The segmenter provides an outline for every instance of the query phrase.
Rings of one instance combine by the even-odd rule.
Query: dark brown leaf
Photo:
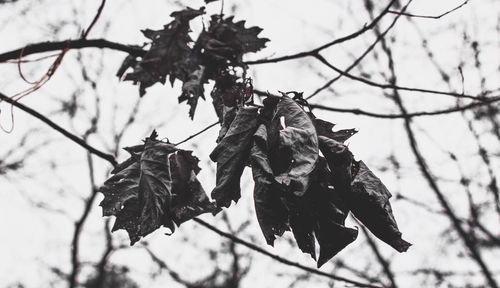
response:
[[[125,80],[129,80],[140,84],[140,95],[145,95],[145,89],[158,82],[164,84],[168,74],[172,83],[176,79],[183,81],[187,79],[191,73],[195,70],[198,65],[197,61],[193,61],[192,51],[189,45],[192,41],[188,34],[190,31],[189,23],[192,19],[205,13],[203,8],[196,10],[188,7],[184,10],[174,12],[170,15],[175,19],[160,30],[153,30],[147,29],[143,31],[144,36],[151,40],[151,47],[142,59],[138,61],[134,68],[133,72],[129,73],[125,76]]]
[[[332,139],[338,142],[342,143],[349,139],[352,136],[358,132],[356,129],[347,129],[335,131],[332,130],[335,125],[333,123],[319,119],[313,119],[314,123],[318,136],[324,136]]]
[[[411,244],[402,239],[401,234],[396,223],[389,200],[392,195],[390,193],[378,177],[376,177],[362,161],[359,161],[359,170],[352,183],[351,209],[355,216],[377,237],[391,246],[399,252],[407,251]]]
[[[100,204],[103,208],[103,216],[116,216],[116,220],[112,230],[124,229],[128,232],[132,245],[142,237],[147,235],[163,225],[173,232],[176,224],[178,225],[202,213],[213,212],[215,207],[208,199],[195,176],[199,171],[197,158],[191,155],[191,152],[178,149],[171,144],[158,141],[154,132],[150,137],[145,140],[145,144],[125,148],[132,156],[118,165],[112,172],[114,175],[106,181],[98,190],[104,194],[104,199]]]
[[[240,186],[240,178],[247,162],[252,144],[252,138],[258,125],[257,117],[258,109],[254,107],[246,108],[242,106],[236,115],[223,139],[217,145],[210,155],[210,158],[217,163],[216,186],[212,192],[212,197],[216,202],[218,207],[229,207],[232,201],[236,201],[241,197]]]
[[[287,96],[283,96],[277,104],[276,109],[268,131],[270,140],[271,152],[271,161],[276,181],[284,186],[286,190],[298,196],[303,195],[307,190],[310,184],[310,177],[315,168],[318,157],[318,140],[314,126],[308,114],[293,100]]]
[[[254,136],[253,141],[253,145],[251,149],[251,161],[253,177],[255,183],[254,190],[254,199],[257,218],[262,231],[268,245],[274,246],[275,236],[282,236],[285,231],[290,230],[288,219],[288,210],[282,201],[283,192],[274,180],[273,173],[268,159],[267,132],[265,125],[261,123]]]

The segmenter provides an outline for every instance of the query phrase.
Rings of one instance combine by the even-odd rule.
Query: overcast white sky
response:
[[[81,214],[82,198],[90,194],[85,151],[21,111],[15,111],[15,130],[10,134],[0,132],[0,156],[15,146],[23,135],[30,131],[28,148],[50,142],[27,160],[23,172],[0,178],[0,288],[20,281],[28,287],[45,287],[57,277],[48,270],[52,265],[69,272],[69,245],[73,231],[73,221]],[[390,33],[400,85],[450,91],[421,47],[423,35],[440,66],[451,76],[452,89],[461,91],[462,87],[458,66],[464,61],[464,92],[474,94],[481,90],[478,74],[472,64],[472,50],[463,48],[464,31],[481,44],[483,69],[487,90],[499,87],[500,39],[497,27],[500,15],[500,1],[475,0],[442,19],[401,19]],[[270,39],[267,48],[247,59],[284,55],[310,49],[359,29],[369,18],[360,0],[288,1],[269,0],[249,1],[226,1],[225,10],[228,15],[235,4],[235,19],[245,19],[249,25],[258,25],[264,29],[261,35]],[[321,118],[337,123],[339,128],[357,128],[361,131],[348,142],[357,159],[363,159],[379,176],[393,194],[399,193],[440,210],[436,198],[421,175],[409,147],[402,120],[376,119],[357,115],[315,111]],[[412,273],[414,269],[431,267],[447,270],[478,271],[478,267],[465,256],[463,245],[449,245],[442,232],[450,224],[446,218],[404,201],[393,201],[393,210],[405,239],[414,244],[407,253],[399,254],[382,242],[377,242],[384,256],[390,259],[400,287],[414,287],[422,279]],[[99,0],[83,1],[45,0],[41,1],[20,0],[15,4],[0,5],[0,53],[36,42],[77,38],[82,28],[86,27],[100,4]],[[460,176],[455,165],[443,151],[453,151],[460,160],[465,174],[480,183],[487,175],[477,156],[477,147],[460,113],[450,115],[418,118],[414,123],[419,143],[432,171],[446,181],[440,181],[441,188],[451,200],[458,215],[467,217],[466,195],[458,183]],[[176,103],[181,88],[178,82],[174,87],[157,85],[149,88],[138,113],[138,122],[124,135],[122,146],[134,145],[156,128],[161,136],[176,142],[194,133],[217,119],[210,101],[200,103],[194,121],[188,120],[186,105]],[[94,93],[83,80],[76,62],[77,53],[70,50],[57,73],[42,89],[23,99],[24,103],[50,116],[52,120],[81,134],[88,126],[88,115],[93,113]],[[100,19],[90,36],[128,44],[142,44],[145,40],[139,29],[157,29],[170,21],[169,14],[185,4],[196,8],[203,5],[203,1],[132,1],[116,0],[108,2]],[[127,82],[119,82],[115,74],[125,54],[110,50],[85,49],[79,51],[91,71],[98,69],[102,56],[104,65],[96,88],[101,97],[100,137],[91,137],[90,142],[98,148],[114,145],[109,133],[113,123],[122,123],[138,96],[137,87]],[[211,232],[188,222],[171,237],[158,231],[146,238],[154,251],[189,279],[198,279],[210,271],[206,248],[220,246],[220,239]],[[249,67],[256,88],[273,92],[292,90],[303,91],[307,95],[336,75],[311,58]],[[315,103],[344,108],[355,108],[382,113],[398,113],[397,107],[378,89],[344,79],[310,100]],[[250,273],[243,282],[243,287],[286,287],[296,270],[254,254]],[[144,287],[176,287],[167,275],[152,280],[149,275],[155,266],[141,249],[129,249],[115,253],[110,262],[130,266],[130,276]],[[242,183],[244,197],[227,211],[235,226],[248,218],[252,218],[252,225],[240,236],[266,246],[253,213],[251,172],[246,171]],[[207,158],[214,146],[218,130],[214,128],[185,144],[183,148],[194,150],[203,169],[199,177],[208,193],[215,186],[214,165]],[[98,261],[103,247],[103,219],[96,201],[81,240],[83,261]],[[367,33],[358,39],[326,50],[323,55],[338,67],[347,67],[375,38],[373,33]],[[360,238],[337,256],[352,266],[376,275],[380,269],[360,232]],[[440,95],[403,92],[402,96],[409,111],[435,110],[453,106],[456,99]],[[15,64],[0,64],[0,92],[10,95],[28,87],[19,78]],[[437,15],[460,4],[458,0],[414,0],[408,11],[416,14]],[[58,107],[58,99],[67,99],[77,90],[80,104],[88,109],[78,113],[72,125],[66,116],[52,114]],[[290,248],[285,239],[278,239],[275,248],[265,247],[270,251],[309,266],[316,264],[296,248]],[[363,71],[382,83],[381,71],[386,71],[385,61],[378,48],[380,63],[369,55],[362,63]],[[499,177],[498,142],[486,134],[481,140],[492,156],[495,176]],[[39,64],[24,64],[23,68],[30,79],[35,79],[50,64],[50,60]],[[483,254],[493,270],[500,274],[499,249]],[[98,183],[104,182],[109,165],[96,158]],[[400,179],[386,159],[393,153],[401,164]],[[328,287],[323,279],[315,278],[297,287]],[[483,187],[473,184],[474,197],[478,200],[490,197]],[[9,127],[8,105],[1,103],[1,124]],[[486,225],[499,235],[498,219],[492,216],[484,221]],[[117,242],[128,243],[126,232],[120,231],[113,234]],[[33,208],[32,201],[46,203],[54,212]],[[208,6],[208,14],[220,11],[220,3],[214,2]],[[468,277],[477,285],[485,280],[479,275]],[[225,228],[222,222],[205,215],[206,220]],[[380,24],[383,30],[394,16],[390,15]],[[448,281],[460,285],[462,279],[450,277]],[[353,276],[346,270],[337,270],[338,275]],[[199,31],[202,20],[196,20],[194,31]],[[118,114],[111,114],[113,105],[119,105]],[[54,287],[64,287],[65,283],[58,281]],[[52,33],[52,26],[59,28],[57,34]],[[330,272],[330,264],[321,269]],[[479,131],[487,131],[486,127],[478,126]],[[359,225],[349,220],[349,226]]]

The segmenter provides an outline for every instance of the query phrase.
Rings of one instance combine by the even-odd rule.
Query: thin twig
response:
[[[208,130],[213,127],[220,123],[218,121],[214,123],[213,123],[196,133],[179,142],[174,144],[174,146],[176,146],[186,142],[192,139]]]
[[[259,64],[274,63],[296,59],[314,55],[325,49],[330,47],[347,41],[356,38],[376,26],[384,16],[388,13],[391,6],[397,1],[391,0],[387,6],[383,10],[370,24],[366,25],[366,24],[359,30],[346,36],[336,39],[318,47],[311,50],[297,53],[290,55],[273,58],[264,59],[251,61],[247,61],[246,64],[251,65]]]
[[[92,21],[88,27],[84,32],[81,37],[82,39],[86,39],[89,33],[93,27],[95,25],[101,14],[106,2],[106,0],[102,0],[101,3],[101,4],[98,9],[97,12]]]
[[[391,11],[393,10],[388,11],[388,13],[411,17],[416,18],[436,19],[442,18],[443,17],[461,8],[467,4],[468,4],[468,0],[466,0],[461,4],[452,9],[445,12],[441,14],[436,16],[426,15],[420,15],[408,13],[406,13],[398,11]]]

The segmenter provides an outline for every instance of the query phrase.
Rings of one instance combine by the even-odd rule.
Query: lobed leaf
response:
[[[210,202],[199,182],[196,178],[196,174],[200,171],[197,158],[191,155],[190,151],[181,150],[168,143],[157,140],[157,136],[155,132],[145,140],[145,144],[125,148],[132,156],[118,165],[112,172],[113,176],[109,178],[99,190],[104,194],[104,198],[100,204],[103,208],[103,216],[117,216],[112,231],[125,229],[128,233],[132,245],[142,237],[149,234],[163,225],[172,231],[182,223],[200,214],[215,211],[215,205]]]

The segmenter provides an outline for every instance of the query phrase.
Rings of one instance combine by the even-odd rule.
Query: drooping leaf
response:
[[[345,199],[347,199],[351,193],[351,188],[352,176],[351,171],[352,167],[353,157],[347,146],[330,138],[323,136],[318,136],[319,144],[320,149],[327,161],[330,169],[331,181],[336,191]],[[348,209],[346,206],[342,208],[346,213]]]
[[[224,137],[228,131],[233,121],[236,116],[238,110],[237,107],[229,107],[224,105],[223,108],[223,115],[221,124],[221,128],[219,132],[218,139],[217,137],[216,143],[219,143]]]
[[[275,236],[282,236],[284,232],[290,230],[288,218],[288,210],[282,201],[283,192],[274,180],[273,173],[268,157],[267,136],[267,131],[265,125],[261,123],[254,136],[253,141],[253,145],[251,149],[251,162],[253,178],[255,183],[254,192],[254,198],[256,215],[262,231],[268,245],[274,246]]]
[[[188,44],[193,41],[188,34],[190,31],[189,22],[193,19],[205,13],[203,7],[197,10],[188,7],[184,10],[174,12],[170,15],[175,19],[160,30],[153,30],[147,29],[143,31],[144,36],[151,40],[151,46],[144,56],[135,66],[133,72],[129,73],[125,76],[125,80],[129,80],[140,84],[140,95],[145,95],[145,89],[158,82],[164,84],[168,74],[172,83],[176,79],[183,81],[187,79],[199,63],[193,63],[193,59],[189,59],[192,51]],[[126,59],[129,63],[131,59]],[[125,62],[124,65],[129,65]]]
[[[399,230],[395,220],[389,200],[391,194],[377,176],[367,167],[363,161],[359,161],[359,170],[352,183],[351,205],[351,209],[353,213],[376,237],[385,242],[401,253],[408,250],[407,249],[412,245],[401,238],[402,233]]]
[[[236,201],[241,197],[240,186],[240,178],[247,162],[252,144],[252,138],[258,125],[257,117],[258,109],[254,107],[246,108],[246,107],[240,108],[223,139],[217,145],[210,155],[210,158],[217,163],[216,186],[212,192],[212,197],[216,202],[218,207],[229,207],[232,201]]]
[[[196,157],[192,156],[190,152],[178,149],[171,144],[157,140],[157,136],[155,132],[145,140],[145,144],[125,148],[132,156],[118,165],[112,172],[113,176],[109,178],[99,190],[105,195],[100,205],[103,209],[103,216],[116,216],[116,220],[112,230],[125,229],[128,233],[132,245],[142,237],[147,235],[163,225],[173,231],[177,225],[202,213],[213,212],[215,207],[211,204],[196,178],[199,169]]]
[[[205,69],[203,66],[199,66],[199,68],[191,73],[183,84],[182,89],[182,93],[179,97],[179,103],[186,101],[190,107],[189,114],[190,118],[193,119],[198,102],[199,98],[205,99],[204,94],[204,84],[206,81],[204,73]]]
[[[349,228],[345,226],[345,220],[348,213],[346,201],[338,190],[332,189],[330,179],[329,170],[327,166],[326,159],[320,157],[316,171],[316,177],[313,185],[308,193],[314,193],[314,206],[313,211],[316,211],[316,216],[317,220],[314,232],[320,246],[320,254],[317,263],[318,268],[320,267],[357,238],[358,232],[356,229]]]
[[[140,228],[139,235],[147,235],[159,228],[162,224],[162,219],[164,214],[164,208],[168,209],[171,205],[172,195],[172,179],[168,157],[169,154],[175,151],[173,145],[161,142],[155,139],[148,138],[145,142],[145,146],[140,158],[139,193],[138,199],[140,207],[142,207],[139,226]],[[168,224],[172,219],[166,219]]]
[[[276,106],[276,110],[274,114],[268,130],[272,156],[271,160],[276,181],[284,186],[289,191],[299,196],[303,195],[310,185],[310,177],[315,168],[318,157],[318,140],[314,126],[310,118],[304,110],[293,100],[286,96],[282,96]]]
[[[172,203],[173,219],[177,226],[203,213],[211,212],[215,211],[215,205],[209,199],[200,183],[196,177],[199,171],[201,170],[198,165],[199,159],[193,156],[191,151],[178,150],[177,152],[170,154],[169,159],[171,164],[173,183],[173,198]]]
[[[352,136],[358,132],[357,129],[346,129],[335,131],[332,130],[335,125],[335,124],[332,123],[324,120],[318,119],[317,118],[313,120],[318,136],[324,136],[332,139],[338,142],[342,143],[349,139]]]
[[[304,253],[310,254],[312,258],[316,260],[315,242],[314,231],[316,220],[311,209],[299,201],[294,201],[300,205],[295,206],[295,207],[291,205],[289,218],[290,224],[291,229],[298,246],[300,250]]]

